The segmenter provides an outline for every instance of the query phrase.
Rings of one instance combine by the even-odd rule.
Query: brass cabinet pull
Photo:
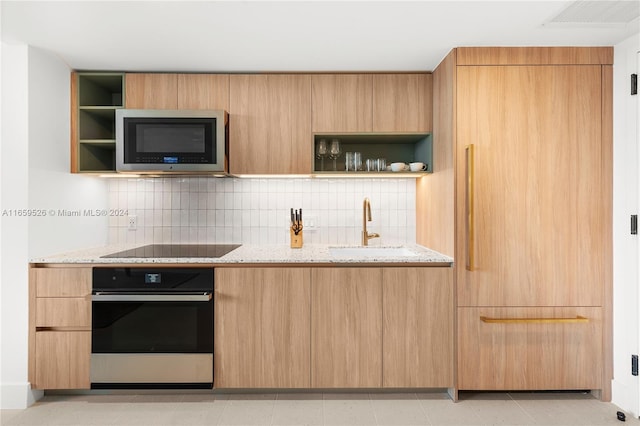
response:
[[[513,323],[517,324],[540,323],[584,323],[589,321],[589,319],[585,317],[581,316],[577,316],[574,318],[492,318],[484,316],[480,316],[480,321],[487,323]]]
[[[467,174],[466,179],[467,185],[466,185],[467,233],[467,253],[466,268],[469,272],[474,270],[474,243],[475,239],[474,228],[474,152],[474,144],[466,145],[466,170]]]

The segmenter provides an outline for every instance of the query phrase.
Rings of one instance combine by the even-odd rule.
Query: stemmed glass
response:
[[[321,171],[324,171],[324,158],[327,154],[328,150],[327,145],[327,141],[324,139],[320,139],[317,144],[317,152],[316,154],[317,158],[321,159]]]
[[[333,159],[333,170],[335,171],[337,170],[336,159],[340,156],[341,152],[341,150],[340,143],[338,139],[334,139],[331,141],[330,150],[330,158]]]

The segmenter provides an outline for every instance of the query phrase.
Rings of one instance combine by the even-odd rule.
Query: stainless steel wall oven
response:
[[[95,389],[106,388],[211,388],[213,384],[213,300],[214,274],[212,268],[156,268],[142,267],[120,268],[96,267],[93,269],[92,322],[91,387]]]

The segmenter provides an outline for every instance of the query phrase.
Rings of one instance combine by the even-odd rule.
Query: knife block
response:
[[[290,228],[290,240],[291,238],[290,247],[293,248],[302,248],[303,244],[303,232],[304,231],[300,230],[297,235],[295,233],[293,229],[294,228]]]

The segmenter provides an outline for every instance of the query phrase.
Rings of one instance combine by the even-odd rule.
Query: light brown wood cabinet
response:
[[[310,268],[215,268],[215,279],[214,382],[216,388],[308,388],[310,384],[310,344]]]
[[[294,268],[216,268],[214,382],[216,388],[378,388],[453,387],[453,268],[435,267],[401,268],[339,267]]]
[[[461,356],[458,366],[459,389],[488,390],[503,389],[518,390],[545,389],[551,390],[570,389],[602,389],[602,307],[533,307],[523,308],[463,307],[458,309],[459,336],[458,343]],[[583,322],[570,322],[580,317],[589,319]],[[537,322],[535,318],[546,318],[549,322]],[[534,321],[509,322],[513,319]]]
[[[230,75],[230,142],[229,146],[230,172],[234,174],[311,174],[313,155],[311,125],[311,75],[278,74]]]
[[[434,157],[443,159],[443,168],[417,186],[418,224],[417,242],[455,255],[457,298],[457,388],[463,390],[498,390],[593,389],[601,391],[602,399],[609,400],[612,371],[611,348],[611,309],[612,101],[612,48],[458,48],[451,52],[434,72]],[[431,220],[427,203],[443,206],[449,217],[437,216],[437,227],[423,223]],[[431,189],[431,185],[454,186],[455,201],[447,193]]]
[[[33,388],[38,389],[86,389],[90,387],[89,367],[91,351],[91,268],[39,268],[31,267],[30,271],[29,344],[29,379]]]
[[[373,107],[372,100],[373,74],[320,74],[311,76],[312,88],[312,132],[372,132]]]
[[[126,108],[133,109],[178,109],[178,75],[171,73],[127,73],[125,76],[125,102]]]
[[[187,74],[165,73],[127,73],[125,76],[126,108],[153,109],[222,109],[228,111],[229,107],[229,74]]]
[[[90,375],[91,331],[59,331],[37,331],[35,337],[35,381],[31,382],[33,388],[38,389],[90,389]]]
[[[528,65],[505,66],[459,66],[457,72],[458,107],[457,148],[458,169],[463,173],[468,169],[465,148],[473,143],[473,237],[467,232],[459,234],[459,259],[473,257],[474,271],[458,268],[458,302],[460,306],[601,306],[605,271],[602,259],[603,227],[607,212],[602,161],[602,67],[598,65]],[[468,181],[458,179],[459,205],[467,205]],[[467,216],[462,211],[457,220],[460,229],[465,229]],[[471,237],[473,246],[467,246]]]
[[[311,386],[318,388],[355,388],[382,387],[382,268],[314,268],[312,272],[311,347]]]
[[[458,374],[457,387],[461,390],[556,390],[589,389],[602,391],[602,398],[607,399],[609,377],[606,365],[608,348],[604,347],[605,332],[604,307],[462,307],[457,308],[458,326]]]
[[[432,131],[432,76],[429,72],[422,74],[373,74],[373,107],[372,132],[410,132],[427,133]]]
[[[432,132],[432,76],[428,73],[404,74],[320,74],[312,76],[312,129],[314,133],[354,133],[362,132],[385,133],[389,132],[426,133]]]
[[[194,109],[229,110],[229,74],[177,74],[177,109]]]
[[[453,272],[452,268],[384,268],[382,285],[383,293],[383,345],[382,349],[383,361],[383,388],[402,388],[425,387],[452,388],[454,383],[453,369],[454,363],[453,339],[454,333]]]

